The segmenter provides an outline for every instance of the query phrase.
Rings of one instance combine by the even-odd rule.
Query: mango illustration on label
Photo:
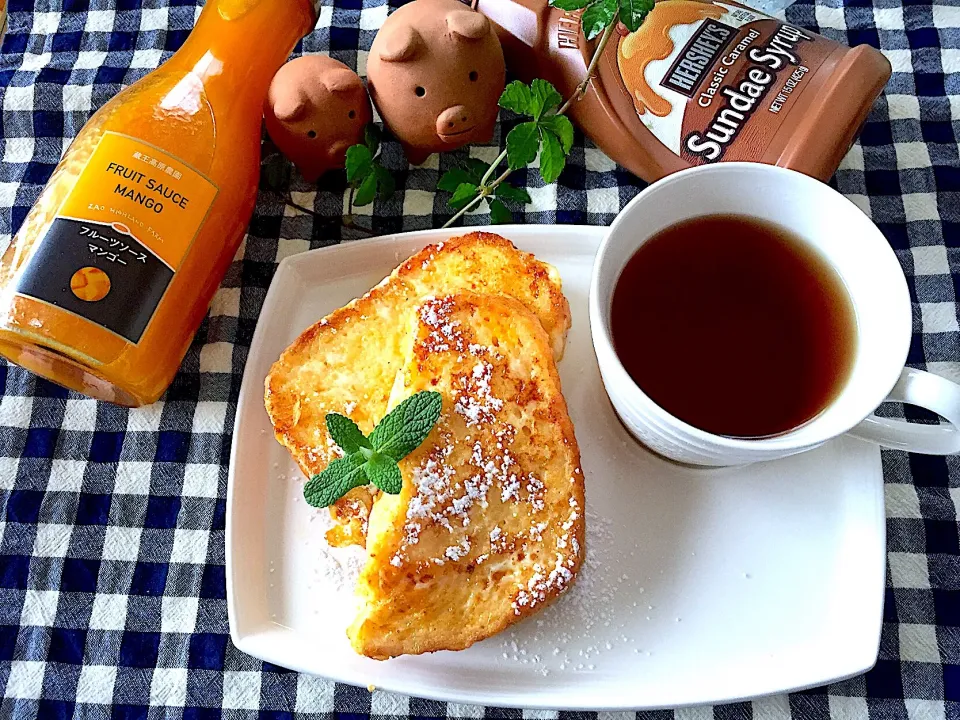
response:
[[[205,219],[219,189],[202,174],[158,148],[129,136],[108,132],[103,135],[89,161],[18,279],[16,292],[58,306],[105,328],[137,344]]]

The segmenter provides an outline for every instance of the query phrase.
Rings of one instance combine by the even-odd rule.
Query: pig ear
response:
[[[387,33],[382,47],[379,52],[380,59],[387,62],[399,62],[414,59],[424,44],[423,38],[415,28],[408,25],[398,27]]]
[[[355,89],[362,84],[357,75],[351,71],[345,68],[336,68],[323,75],[321,81],[328,90],[333,93],[350,91]]]
[[[481,39],[490,32],[490,24],[488,19],[478,12],[467,10],[453,10],[446,15],[446,23],[450,32],[467,39]]]
[[[308,105],[306,98],[300,87],[296,87],[291,92],[282,94],[275,102],[273,106],[273,113],[278,120],[285,121],[292,121],[303,117]]]

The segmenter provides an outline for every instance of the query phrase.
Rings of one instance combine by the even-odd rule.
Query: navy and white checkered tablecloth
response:
[[[9,365],[0,368],[0,718],[210,718],[369,717],[557,717],[550,713],[445,704],[343,686],[260,662],[235,650],[228,639],[224,570],[225,485],[239,382],[258,314],[276,265],[285,256],[350,237],[339,225],[344,205],[344,177],[333,174],[314,187],[293,178],[293,201],[316,209],[319,218],[285,207],[274,193],[261,192],[252,224],[173,385],[160,403],[130,411],[85,399]],[[956,303],[960,285],[960,0],[802,0],[785,12],[790,21],[850,44],[868,43],[883,50],[893,65],[893,78],[835,179],[836,186],[873,217],[896,251],[910,281],[915,333],[908,362],[960,381],[960,331]],[[889,557],[884,624],[878,663],[867,675],[817,690],[727,706],[676,711],[682,718],[960,718],[960,460],[884,452]],[[10,0],[9,30],[0,49],[0,250],[17,229],[66,146],[95,108],[166,59],[183,41],[197,17],[197,0]],[[643,184],[578,136],[569,164],[556,185],[544,187],[535,172],[517,173],[534,200],[520,218],[526,222],[607,224]],[[424,167],[407,169],[395,142],[384,150],[402,191],[359,212],[377,234],[437,226],[446,219],[445,198],[433,192],[439,175],[458,155],[434,156]],[[339,0],[323,8],[317,28],[301,49],[331,54],[364,73],[366,52],[389,10],[382,0]],[[469,152],[487,160],[498,153],[496,142]]]

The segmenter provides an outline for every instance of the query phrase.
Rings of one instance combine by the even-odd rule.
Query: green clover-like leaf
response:
[[[394,194],[396,185],[394,177],[388,170],[378,163],[375,163],[373,168],[377,184],[377,195],[382,199],[386,199],[390,197]]]
[[[532,104],[533,115],[536,120],[540,119],[544,113],[560,106],[563,100],[560,94],[552,84],[545,80],[538,78],[533,80],[531,84]]]
[[[593,39],[603,32],[615,19],[620,8],[618,0],[598,0],[586,9],[581,17],[581,23],[584,34],[588,41]]]
[[[377,186],[377,175],[372,170],[372,165],[371,170],[366,176],[360,184],[355,193],[353,203],[356,206],[364,206],[372,203],[376,194]]]
[[[540,174],[546,183],[552,183],[557,180],[565,165],[566,157],[558,137],[549,131],[545,131],[542,136],[542,142],[540,156]]]
[[[497,199],[491,199],[489,202],[491,223],[496,224],[503,224],[513,222],[513,215],[503,202]]]
[[[574,129],[572,123],[566,116],[554,114],[543,118],[540,123],[542,127],[556,135],[560,141],[564,153],[568,154],[572,147],[574,136]]]
[[[536,122],[526,122],[518,125],[509,132],[506,139],[508,164],[511,169],[516,170],[526,166],[536,158],[540,146],[539,135],[539,129]]]
[[[532,201],[528,192],[526,189],[514,186],[506,182],[503,182],[497,186],[494,192],[498,199],[516,202],[522,204],[528,204]]]
[[[454,192],[448,203],[451,207],[458,210],[468,204],[477,194],[479,190],[478,186],[470,182],[460,183]]]
[[[549,0],[549,6],[564,10],[571,11],[581,9],[587,6],[587,5],[594,0]]]
[[[631,32],[636,32],[644,21],[649,12],[653,10],[655,4],[655,0],[620,0],[619,21]]]
[[[364,128],[364,143],[369,150],[372,157],[376,155],[379,149],[382,135],[380,130],[375,124],[371,123]]]
[[[438,189],[448,192],[455,192],[460,185],[471,183],[478,186],[479,177],[474,178],[472,173],[465,169],[460,167],[455,167],[446,171],[439,180],[437,185]]]
[[[356,187],[364,182],[372,170],[373,158],[369,148],[362,144],[358,144],[352,146],[347,149],[345,163],[347,182]]]
[[[534,116],[533,96],[531,88],[527,85],[519,80],[515,80],[508,84],[505,88],[499,100],[499,106],[505,109],[510,110],[520,115]]]

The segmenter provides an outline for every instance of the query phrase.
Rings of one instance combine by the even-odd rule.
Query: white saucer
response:
[[[264,376],[281,351],[307,326],[370,288],[415,250],[466,229],[411,233],[335,246],[287,258],[281,263],[266,298],[247,363],[237,411],[229,480],[226,544],[228,602],[231,638],[242,651],[279,665],[344,682],[454,702],[513,707],[605,710],[642,709],[725,702],[819,685],[864,672],[876,661],[881,623],[885,565],[885,526],[880,456],[877,447],[846,437],[798,457],[736,469],[706,470],[675,466],[645,451],[622,429],[603,391],[587,323],[587,294],[593,258],[605,228],[566,226],[504,226],[496,231],[559,269],[573,313],[573,325],[559,370],[581,448],[588,500],[587,562],[574,589],[538,616],[467,650],[379,662],[356,656],[345,637],[353,600],[350,579],[364,557],[359,549],[330,550],[323,537],[327,513],[307,506],[301,495],[304,478],[274,437],[262,403]]]

